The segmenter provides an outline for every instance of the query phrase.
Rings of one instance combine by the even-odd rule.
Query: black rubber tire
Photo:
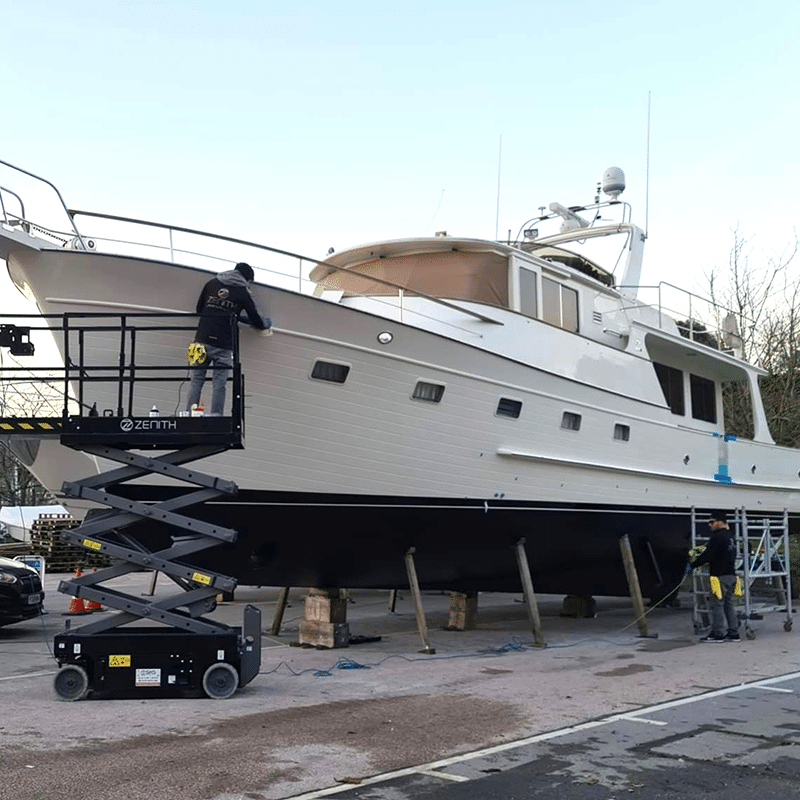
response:
[[[239,682],[239,675],[235,668],[229,664],[224,662],[218,662],[208,667],[203,676],[202,683],[203,688],[208,697],[215,699],[226,699],[232,696],[238,688]]]
[[[84,699],[87,695],[89,690],[89,679],[86,671],[83,667],[73,664],[69,664],[61,667],[55,677],[53,686],[56,695],[59,700],[66,701],[76,701]]]

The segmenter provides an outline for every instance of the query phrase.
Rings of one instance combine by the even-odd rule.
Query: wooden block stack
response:
[[[450,592],[450,606],[448,623],[445,629],[455,631],[463,631],[475,629],[478,609],[478,592],[465,593],[459,592]]]
[[[347,601],[347,590],[333,589],[321,589],[311,588],[305,599],[304,617],[299,626],[299,644],[324,648],[336,648],[349,646],[349,626],[346,621]]]
[[[99,568],[111,565],[108,557],[65,542],[61,538],[61,531],[79,527],[80,521],[67,514],[42,514],[34,521],[31,531],[31,550],[33,554],[44,557],[47,571],[51,573],[73,573],[79,566],[84,569],[89,568]]]

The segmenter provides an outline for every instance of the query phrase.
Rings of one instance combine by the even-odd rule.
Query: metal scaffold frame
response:
[[[785,612],[784,631],[792,631],[793,619],[788,510],[779,513],[749,512],[742,507],[734,509],[727,521],[736,541],[736,567],[741,583],[744,610],[739,612],[739,617],[744,623],[745,637],[754,640],[756,633],[750,621],[762,619],[763,612]],[[711,626],[710,610],[708,603],[708,575],[704,572],[693,571],[692,576],[693,612],[694,627],[696,632]],[[708,516],[699,515],[693,506],[691,517],[693,551],[707,542],[710,536],[698,533],[698,527],[708,523]],[[775,603],[754,600],[753,586],[756,580],[770,581],[775,594]]]

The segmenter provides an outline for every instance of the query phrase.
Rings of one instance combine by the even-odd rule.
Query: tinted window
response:
[[[521,313],[527,316],[536,318],[538,316],[537,309],[537,298],[536,273],[520,267],[519,273],[520,295],[520,309]]]
[[[696,375],[690,374],[690,383],[692,414],[693,418],[713,423],[717,422],[716,398],[715,385],[713,381]]]
[[[683,415],[685,412],[683,378],[683,374],[681,370],[655,362],[652,362],[663,392],[665,399],[673,414]]]

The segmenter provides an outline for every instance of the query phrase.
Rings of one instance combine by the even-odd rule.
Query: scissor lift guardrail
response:
[[[34,355],[32,336],[37,331],[62,335],[66,366],[59,368],[23,368],[19,362],[0,368],[4,383],[47,384],[53,395],[48,415],[0,416],[0,436],[60,439],[62,445],[121,466],[62,484],[64,496],[89,501],[109,510],[88,515],[80,527],[61,533],[67,541],[114,559],[113,566],[59,583],[58,591],[114,609],[116,613],[55,636],[56,656],[61,668],[55,679],[55,693],[63,700],[80,700],[92,692],[114,696],[178,696],[203,692],[215,698],[227,698],[256,675],[260,666],[260,610],[247,605],[241,629],[204,617],[216,608],[216,594],[234,592],[236,579],[185,563],[201,551],[236,540],[237,531],[184,514],[183,510],[238,491],[235,483],[183,465],[243,446],[243,382],[238,355],[238,337],[235,330],[231,413],[225,417],[145,416],[136,413],[138,386],[152,382],[186,381],[187,365],[142,364],[133,357],[143,338],[183,329],[188,343],[196,323],[189,315],[156,315],[170,318],[169,325],[152,319],[153,315],[126,315],[109,325],[109,315],[65,315],[38,319],[41,326],[0,325],[0,343],[18,357]],[[163,572],[181,591],[168,597],[143,599],[104,584],[123,575],[144,570]],[[186,491],[176,497],[151,503],[131,500],[115,491],[124,483],[150,475],[186,485]],[[152,550],[137,539],[136,526],[143,522],[164,527],[164,547]],[[117,364],[92,363],[91,353],[103,353],[119,333],[119,356]],[[110,407],[100,416],[91,400],[92,387],[112,383],[99,393]],[[102,336],[103,346],[93,350],[90,339]],[[53,415],[52,405],[63,402],[62,415]],[[129,626],[138,620],[147,623],[144,627]],[[148,317],[137,325],[136,317]]]
[[[785,612],[784,631],[792,631],[793,619],[788,510],[773,515],[760,512],[748,514],[745,507],[735,509],[728,519],[736,543],[737,553],[736,559],[737,574],[741,580],[744,610],[738,614],[744,625],[746,639],[755,639],[756,633],[750,623],[761,618],[764,612]],[[709,591],[706,574],[695,570],[692,574],[693,617],[695,632],[711,626],[711,613],[707,601]],[[773,603],[754,601],[753,583],[760,579],[772,582],[777,602]],[[707,543],[709,536],[698,533],[698,526],[708,523],[708,516],[699,515],[693,507],[691,517],[693,549]]]

